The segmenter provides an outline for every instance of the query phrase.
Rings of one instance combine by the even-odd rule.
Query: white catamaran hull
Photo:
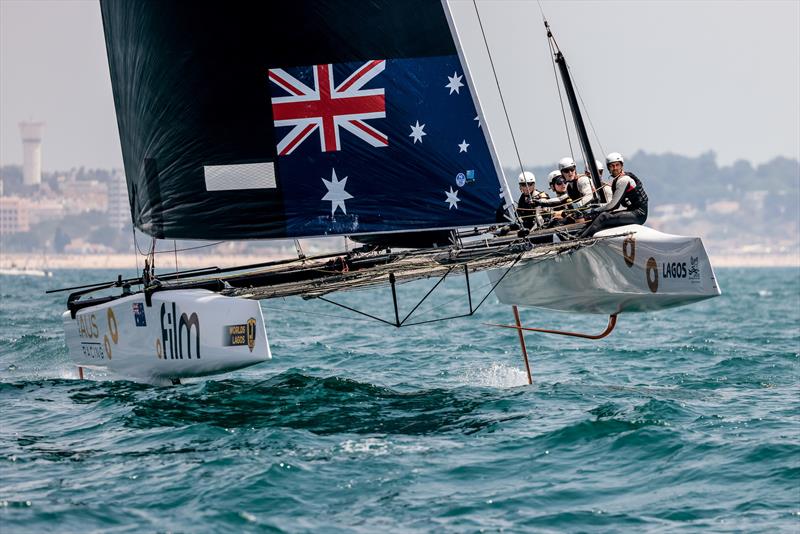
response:
[[[571,312],[613,314],[622,312],[649,311],[682,305],[720,295],[712,266],[700,238],[670,235],[639,225],[629,225],[597,232],[596,237],[624,234],[628,235],[600,240],[593,244],[553,257],[537,256],[535,250],[524,257],[498,285],[494,292],[502,303]],[[505,270],[487,271],[491,281],[495,283],[502,277]]]
[[[78,367],[107,370],[123,376],[153,383],[164,383],[176,379],[228,372],[262,362],[271,358],[262,312],[258,302],[244,299],[227,297],[202,289],[157,292],[152,295],[151,307],[146,305],[144,294],[138,293],[77,311],[74,319],[68,311],[63,316],[66,342],[71,358]]]

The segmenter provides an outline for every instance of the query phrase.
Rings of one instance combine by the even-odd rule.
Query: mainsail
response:
[[[348,0],[232,3],[101,0],[102,15],[134,226],[156,238],[245,239],[416,231],[493,223],[498,202],[499,171],[480,121],[441,1],[437,0],[376,0],[361,3]]]

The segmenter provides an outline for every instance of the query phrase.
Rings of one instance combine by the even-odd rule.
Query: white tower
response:
[[[24,158],[24,178],[23,183],[26,185],[37,185],[41,183],[41,147],[44,124],[43,122],[20,122],[19,126],[22,138]]]

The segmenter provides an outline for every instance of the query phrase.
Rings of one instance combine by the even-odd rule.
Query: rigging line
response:
[[[175,269],[176,275],[177,277],[178,269],[178,261],[177,248],[177,244],[176,240],[173,240],[174,249],[175,261]]]
[[[554,58],[555,56],[555,50],[548,36],[548,44],[551,52],[550,56],[554,74],[554,78],[557,89],[560,104],[565,127],[565,131],[567,138],[571,156],[574,161],[574,151],[567,118],[560,85]],[[547,21],[545,20],[546,27],[548,27],[548,34],[550,33],[549,28],[547,25]]]
[[[582,98],[577,79],[573,73],[572,77],[576,92],[583,108],[586,117],[589,123],[596,140],[601,149],[602,154],[606,154],[605,150],[596,131],[588,111],[588,108]],[[568,66],[569,71],[573,70]]]
[[[140,271],[139,272],[138,256],[136,252],[137,248],[138,250],[138,245],[136,239],[135,227],[132,223],[131,227],[132,229],[132,235],[133,241],[135,246],[134,247],[133,254],[135,259],[136,271],[136,275],[138,275]]]
[[[201,245],[177,249],[178,252],[184,252],[204,248],[216,246],[225,242],[223,241],[217,241],[217,242]],[[172,251],[167,250],[163,250],[161,251],[155,251],[154,254],[164,254]],[[146,253],[141,251],[139,247],[139,253],[146,256]]]
[[[487,38],[484,29],[477,5],[477,0],[473,0],[473,4],[479,24],[481,32],[487,52],[502,105],[512,139],[520,169],[520,172],[524,172],[523,166],[517,143],[506,106],[493,60],[489,47]]]
[[[150,269],[151,273],[155,273],[155,256],[156,238],[152,237],[151,241],[151,245],[150,252],[148,256],[148,257],[150,261]]]
[[[422,308],[417,314],[417,316],[423,316],[450,304],[462,298],[459,296],[448,300],[438,305]],[[478,293],[488,286],[493,286],[484,298],[480,302],[476,308],[472,312],[472,313],[476,312],[486,299],[491,292],[493,291],[495,286],[499,284],[499,280],[494,286],[491,281],[474,289]],[[518,255],[507,269],[506,273],[501,277],[500,281],[505,277],[513,266],[520,260],[524,253]],[[412,323],[406,326],[421,324],[423,324],[418,322],[416,323]],[[430,322],[440,320],[439,318],[431,321],[423,321],[426,322]],[[477,257],[475,261],[482,259],[482,257]],[[457,316],[460,317],[468,316],[472,314],[468,314],[463,316]]]
[[[469,314],[452,317],[453,318],[465,317],[474,315],[483,304],[494,291],[495,288],[502,282],[524,255],[524,252],[518,255],[498,280],[480,301],[475,308],[471,310]],[[426,321],[407,324],[407,326],[412,326],[445,320],[443,317]]]

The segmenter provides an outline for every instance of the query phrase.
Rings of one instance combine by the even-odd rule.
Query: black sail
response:
[[[235,2],[124,0],[100,0],[106,44],[134,225],[157,238],[242,239],[389,232],[444,228],[494,222],[499,177],[491,146],[483,134],[443,7],[439,0],[334,0],[278,2]]]

